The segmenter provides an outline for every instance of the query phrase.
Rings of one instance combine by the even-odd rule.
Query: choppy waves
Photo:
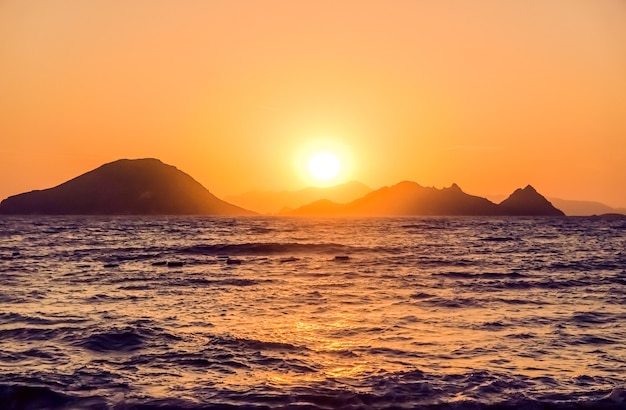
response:
[[[590,218],[531,219],[413,218],[361,220],[295,220],[287,218],[55,218],[2,218],[0,250],[0,408],[13,409],[460,409],[625,409],[626,336],[626,238],[622,220]]]
[[[210,386],[196,392],[196,398],[132,398],[121,403],[115,403],[108,397],[85,394],[64,394],[53,387],[13,384],[0,384],[0,401],[6,410],[29,409],[113,409],[117,410],[210,409],[374,409],[472,410],[520,409],[593,410],[597,409],[622,410],[626,404],[626,389],[616,388],[609,391],[586,390],[589,380],[576,380],[581,390],[576,396],[538,391],[533,394],[524,393],[539,386],[553,387],[558,383],[551,379],[528,379],[478,372],[434,378],[419,371],[413,371],[407,373],[372,377],[355,385],[341,381],[286,390],[269,387],[254,387],[244,391],[214,389]],[[78,373],[75,377],[85,377]]]

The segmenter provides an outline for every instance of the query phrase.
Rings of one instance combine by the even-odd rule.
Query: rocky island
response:
[[[192,177],[173,166],[165,164],[157,159],[121,159],[104,165],[53,188],[28,192],[9,197],[0,203],[0,214],[84,215],[252,215],[256,213],[228,203],[216,197]]]
[[[447,188],[439,189],[432,187],[423,187],[414,182],[405,181],[389,187],[384,187],[346,204],[341,204],[326,200],[320,200],[285,213],[286,215],[303,216],[408,216],[557,216],[564,216],[563,212],[556,208],[530,185],[523,189],[518,189],[500,204],[496,204],[485,198],[466,194],[456,183]]]

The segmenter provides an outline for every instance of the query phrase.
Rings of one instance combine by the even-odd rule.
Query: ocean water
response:
[[[411,218],[343,219],[160,217],[5,217],[0,218],[0,409],[8,409],[424,409],[626,409],[626,218]]]

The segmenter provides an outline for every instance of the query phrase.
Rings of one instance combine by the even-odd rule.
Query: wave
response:
[[[596,345],[617,344],[621,342],[607,337],[601,337],[596,335],[588,334],[580,335],[570,344],[579,345],[585,345],[583,346],[592,345]]]
[[[444,273],[435,273],[431,276],[441,276],[450,278],[455,279],[518,279],[526,277],[526,275],[517,272],[507,273],[483,272],[485,273],[458,272],[448,272]]]
[[[478,279],[482,281],[467,281],[456,285],[478,291],[482,288],[486,290],[499,290],[506,289],[515,290],[538,289],[556,290],[574,288],[589,288],[603,284],[603,279],[579,279],[551,278],[547,279],[543,278],[534,278],[520,274],[504,274],[494,275],[455,273],[443,274],[431,274],[434,276],[441,276],[459,280]]]
[[[86,319],[76,317],[58,316],[51,316],[50,318],[38,316],[31,316],[10,312],[8,313],[0,313],[0,322],[6,324],[11,324],[22,323],[32,325],[51,325],[67,323],[70,324],[86,322]]]
[[[603,312],[579,312],[572,315],[571,320],[576,323],[580,326],[593,325],[599,325],[618,320],[624,318],[615,317],[615,315]]]
[[[213,336],[208,343],[224,347],[230,347],[238,349],[236,350],[242,349],[258,351],[279,351],[290,352],[308,350],[306,347],[293,345],[293,344],[278,342],[270,342],[251,339],[223,336]]]
[[[316,410],[339,409],[364,410],[368,409],[467,410],[549,409],[554,410],[624,410],[626,403],[626,390],[610,380],[596,380],[597,377],[581,376],[565,382],[548,377],[528,377],[480,370],[463,373],[442,374],[428,373],[416,369],[411,371],[373,375],[359,380],[347,378],[334,378],[302,385],[285,386],[268,383],[237,390],[216,386],[198,387],[185,399],[174,397],[152,397],[146,393],[138,396],[111,395],[104,398],[80,389],[72,390],[71,383],[65,386],[57,383],[53,388],[40,380],[7,383],[0,375],[0,402],[6,410],[114,409],[118,410],[195,409],[303,409]],[[213,361],[183,354],[176,360],[163,356],[164,361],[201,368],[210,367],[224,357],[216,357]],[[604,384],[607,388],[590,387],[590,382]]]
[[[219,287],[227,287],[231,286],[236,287],[244,287],[257,285],[264,282],[272,282],[269,280],[264,280],[240,278],[211,279],[200,278],[187,278],[181,281],[177,281],[170,284],[176,286],[196,286]]]
[[[483,372],[437,380],[431,380],[417,370],[413,375],[391,379],[373,376],[368,387],[350,380],[336,380],[330,385],[321,384],[314,387],[296,387],[285,392],[268,386],[259,386],[248,391],[239,391],[211,389],[206,401],[175,398],[131,398],[108,404],[104,398],[95,396],[87,397],[58,392],[48,387],[17,385],[0,385],[0,398],[8,410],[29,409],[57,410],[70,409],[162,410],[166,409],[209,410],[247,409],[251,410],[270,409],[285,410],[324,410],[333,409],[368,410],[412,409],[417,410],[507,410],[512,409],[545,410],[623,410],[626,403],[624,389],[620,388],[574,394],[554,392],[542,392],[533,397],[528,397],[518,392],[531,384],[554,384],[553,380],[537,378],[527,381],[512,377],[497,378]]]
[[[132,331],[120,331],[116,332],[112,332],[96,334],[91,335],[85,339],[77,343],[77,345],[95,352],[108,352],[113,351],[128,352],[140,349],[144,344],[144,338],[143,336]]]
[[[312,392],[301,397],[279,397],[272,399],[264,395],[248,394],[245,398],[244,404],[223,403],[213,404],[198,404],[194,402],[177,399],[156,399],[143,403],[132,403],[115,407],[116,410],[172,410],[176,409],[193,410],[234,410],[238,409],[257,410],[321,410],[338,409],[361,410],[467,410],[506,410],[511,409],[540,410],[624,410],[623,404],[617,403],[609,399],[589,402],[559,403],[530,399],[518,400],[496,403],[482,403],[470,400],[460,400],[448,403],[416,404],[392,394],[382,399],[367,393],[347,393],[342,391],[325,390]],[[426,383],[412,385],[416,394],[429,392],[431,387]],[[300,399],[299,403],[290,403],[294,399]],[[252,404],[255,400],[259,400],[259,404]]]
[[[84,409],[103,410],[109,408],[103,398],[95,397],[82,397],[58,392],[48,387],[13,384],[0,384],[0,403],[2,403],[2,408],[8,410],[50,410],[73,409]]]
[[[105,294],[97,294],[92,296],[85,298],[85,302],[90,303],[105,303],[118,302],[128,300],[138,300],[141,298],[135,295],[123,296],[113,296]]]
[[[418,292],[413,294],[412,295],[411,293],[410,298],[415,299],[428,299],[436,297],[437,295],[424,292]]]
[[[80,331],[80,328],[62,327],[51,328],[29,327],[18,327],[20,328],[4,329],[0,329],[0,340],[8,340],[6,339],[21,341],[46,341],[63,338],[69,335],[73,335]]]
[[[27,303],[29,299],[12,294],[0,292],[0,303],[8,305],[13,304],[18,304]]]
[[[18,313],[0,313],[0,322],[5,323],[23,323],[35,325],[43,325],[55,323],[55,322],[49,319],[44,318],[36,316],[32,316],[22,315]]]
[[[552,304],[548,301],[544,300],[537,300],[530,298],[525,299],[511,298],[491,298],[490,301],[502,303],[510,305],[536,305],[543,306]]]
[[[515,241],[519,241],[519,238],[512,237],[508,236],[491,236],[489,237],[481,238],[480,241],[491,242],[504,242]]]
[[[151,328],[137,327],[116,328],[94,331],[86,337],[81,337],[77,340],[78,335],[73,335],[71,339],[68,338],[74,345],[95,352],[105,353],[110,352],[133,352],[142,349],[149,344],[167,345],[171,342],[181,340],[178,336],[173,335],[155,327]]]
[[[418,299],[420,305],[424,306],[444,308],[453,308],[457,309],[461,308],[476,307],[483,306],[483,301],[479,300],[481,299],[460,297],[448,298],[437,296],[433,297]]]
[[[332,243],[244,243],[240,244],[212,244],[208,245],[204,244],[195,245],[181,249],[182,253],[209,255],[267,255],[297,253],[338,254],[343,254],[351,252],[356,252],[371,251],[371,248],[365,248]]]

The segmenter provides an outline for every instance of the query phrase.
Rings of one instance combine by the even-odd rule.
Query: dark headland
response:
[[[0,214],[79,215],[252,215],[256,213],[228,203],[216,197],[192,177],[173,166],[165,164],[157,159],[121,159],[104,165],[53,188],[28,192],[9,197],[0,203]]]
[[[384,187],[346,204],[341,204],[326,200],[320,200],[285,213],[287,215],[303,216],[307,215],[328,216],[409,216],[413,215],[454,216],[565,216],[563,212],[555,207],[544,197],[529,185],[523,189],[518,189],[500,204],[496,204],[484,198],[467,194],[455,183],[449,188],[438,189],[431,187],[423,187],[414,182],[405,181],[389,187]]]

